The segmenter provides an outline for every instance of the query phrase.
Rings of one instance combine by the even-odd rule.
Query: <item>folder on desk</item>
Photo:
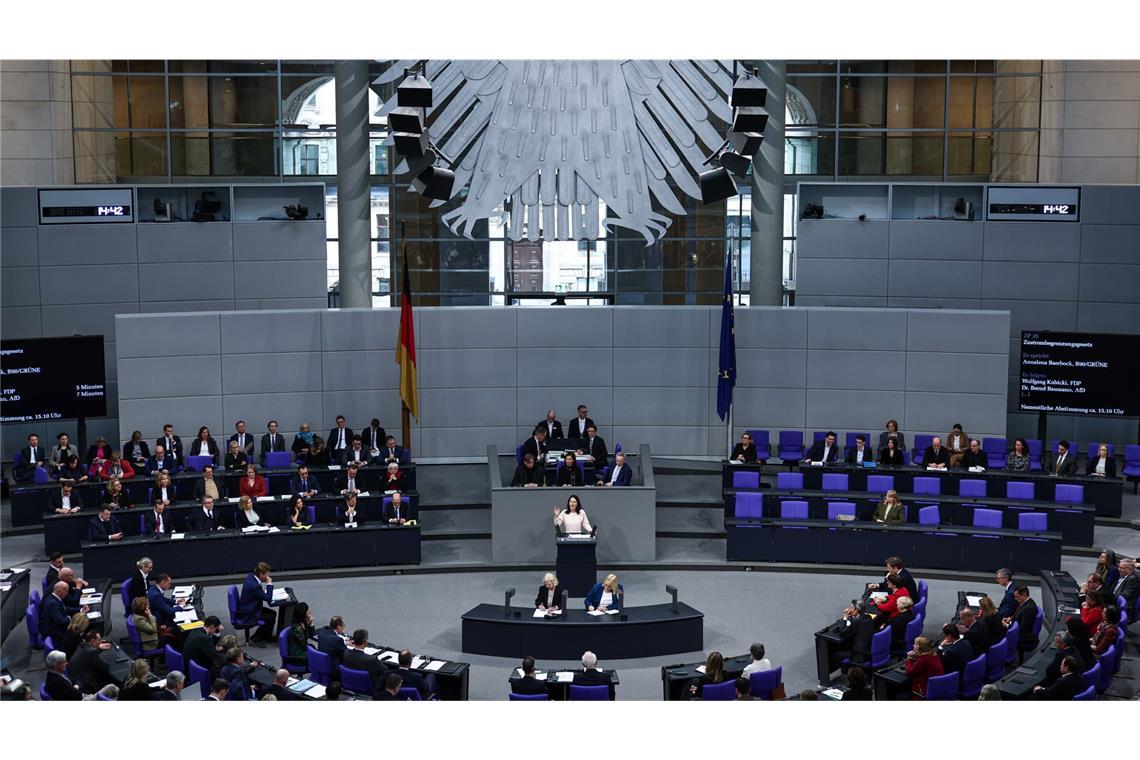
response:
[[[424,668],[425,672],[426,671],[432,672],[440,670],[446,663],[445,661],[437,660],[433,660],[427,664]]]
[[[289,599],[289,595],[287,590],[283,588],[274,588],[272,595],[272,601],[284,601]]]
[[[574,676],[574,672],[570,671],[561,671],[556,674],[556,683],[572,683]]]
[[[323,684],[312,684],[304,693],[305,696],[317,699],[325,698],[326,688]]]
[[[188,585],[184,586],[175,586],[173,590],[173,597],[186,597],[190,596],[194,593],[195,587],[194,585]]]
[[[972,595],[966,595],[966,599],[967,605],[971,607],[975,607],[979,606],[982,596]]]

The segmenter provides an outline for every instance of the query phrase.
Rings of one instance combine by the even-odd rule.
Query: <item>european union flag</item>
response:
[[[726,259],[720,340],[717,395],[717,413],[722,421],[727,417],[731,406],[736,377],[736,364],[732,278],[732,254],[729,250]]]

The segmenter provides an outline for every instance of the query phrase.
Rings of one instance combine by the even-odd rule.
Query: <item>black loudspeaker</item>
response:
[[[736,132],[743,132],[762,133],[765,129],[768,117],[768,112],[762,107],[742,107],[736,108],[733,123],[732,130]]]
[[[762,133],[750,132],[738,132],[730,131],[728,134],[728,140],[736,152],[744,156],[754,156],[761,146],[763,137]]]
[[[451,196],[455,180],[454,172],[445,168],[434,166],[428,166],[413,180],[412,185],[422,196],[437,200],[448,200]]]
[[[707,205],[718,201],[725,200],[736,195],[737,191],[735,183],[724,167],[718,167],[701,173],[699,178],[702,199],[702,203]]]
[[[421,157],[425,155],[428,149],[429,143],[429,135],[425,132],[417,134],[413,133],[393,132],[392,134],[395,146],[397,152],[403,156],[412,158]]]
[[[429,81],[420,73],[416,73],[405,78],[397,88],[397,102],[400,107],[423,108],[428,108],[432,106],[432,87]]]
[[[720,155],[721,165],[733,174],[742,177],[748,176],[751,170],[752,162],[750,158],[731,151],[727,151]]]
[[[761,81],[753,76],[745,75],[735,82],[732,89],[730,103],[734,108],[747,107],[764,107],[766,98],[766,89]]]
[[[390,128],[393,132],[416,133],[424,132],[423,125],[419,111],[413,108],[407,107],[398,107],[388,114],[388,123]]]

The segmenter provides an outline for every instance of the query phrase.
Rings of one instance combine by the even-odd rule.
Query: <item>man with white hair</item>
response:
[[[155,700],[172,701],[181,701],[181,693],[185,685],[185,677],[183,673],[177,670],[172,670],[167,673],[165,688],[156,692],[153,697]]]
[[[615,691],[611,676],[597,667],[597,657],[592,651],[586,651],[581,658],[583,670],[574,674],[573,684],[580,686],[607,686],[609,690],[609,698],[612,702],[615,698]]]
[[[80,611],[80,602],[81,590],[88,585],[86,581],[80,578],[76,577],[74,570],[69,567],[64,567],[59,570],[59,581],[67,583],[68,587],[68,593],[64,601],[65,606],[69,614],[74,614]]]
[[[129,598],[133,600],[138,597],[143,597],[147,596],[149,585],[149,576],[153,569],[153,561],[148,557],[143,556],[136,563],[136,571],[132,576],[129,585]]]
[[[69,585],[64,579],[56,582],[50,594],[43,598],[39,611],[39,630],[42,635],[52,637],[53,643],[62,641],[70,622],[71,613],[68,608],[68,599],[70,591]]]
[[[1118,562],[1119,579],[1112,589],[1113,596],[1122,596],[1125,600],[1125,609],[1130,610],[1134,607],[1138,596],[1140,596],[1140,577],[1135,572],[1136,560],[1129,558],[1121,558]]]
[[[269,686],[261,690],[259,695],[262,700],[267,696],[271,695],[275,697],[277,701],[292,701],[298,699],[297,695],[292,692],[287,688],[287,684],[290,674],[288,670],[282,668],[275,671],[273,683]]]
[[[45,666],[47,671],[44,684],[44,691],[55,701],[82,701],[82,695],[77,684],[73,683],[66,673],[67,659],[65,652],[57,650],[50,651],[45,660]]]

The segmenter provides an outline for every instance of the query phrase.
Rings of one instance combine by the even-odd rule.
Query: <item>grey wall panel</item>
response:
[[[806,385],[807,389],[825,389],[848,388],[886,390],[904,390],[907,365],[907,355],[905,351],[825,350],[813,350],[808,352]]]
[[[456,307],[450,310],[430,309],[418,309],[415,316],[417,348],[462,348],[474,346],[512,348],[516,346],[516,309],[493,309],[474,307]],[[385,344],[395,350],[399,316],[397,312],[396,323]]]
[[[888,293],[890,297],[899,296],[969,298],[977,298],[981,290],[982,262],[892,260],[889,269]]]
[[[1137,211],[1140,207],[1140,186],[1082,186],[1081,205],[1081,223],[1106,224],[1126,223],[1140,224]]]
[[[424,428],[443,427],[486,427],[503,426],[504,416],[515,404],[515,390],[511,388],[431,389],[421,388],[419,392],[421,423]]]
[[[214,300],[233,299],[235,295],[233,278],[229,276],[228,267],[221,267],[227,270],[224,274],[219,274],[218,268],[196,262],[190,263],[143,264],[138,265],[139,287],[139,297],[142,302],[192,300],[205,295]]]
[[[5,298],[5,305],[0,312],[0,332],[5,339],[37,337],[42,337],[41,316],[39,306],[8,306]]]
[[[491,426],[468,428],[455,427],[437,428],[424,428],[421,434],[431,441],[432,450],[436,452],[434,456],[448,456],[448,452],[467,452],[476,451],[481,447],[484,453],[488,444],[496,444],[503,453],[512,452],[522,439],[517,437],[514,427]],[[398,439],[401,435],[396,417],[387,431]],[[548,508],[544,513],[549,521],[551,512]],[[416,456],[432,456],[431,454],[421,454],[413,452]],[[486,482],[485,474],[481,482]]]
[[[326,297],[327,264],[323,255],[320,260],[284,261],[244,261],[237,257],[233,266],[236,298],[240,301],[246,298],[273,298]]]
[[[975,436],[999,435],[1005,430],[1006,398],[1004,394],[973,394],[960,391],[955,393],[917,392],[907,392],[905,407],[905,429],[913,432],[927,432],[942,435],[956,422],[961,423],[966,431]]]
[[[381,390],[355,390],[325,391],[323,395],[323,412],[307,412],[308,417],[301,417],[311,423],[313,431],[325,437],[335,424],[335,419],[338,414],[345,415],[347,425],[355,431],[367,426],[372,417],[378,417],[388,432],[400,438],[401,416],[401,405],[397,389],[392,388]],[[424,396],[421,391],[421,416]],[[413,429],[419,428],[413,421]]]
[[[1075,330],[1077,325],[1077,302],[1069,302],[994,299],[984,299],[981,308],[989,310],[1007,310],[1010,314],[1010,335],[1019,337],[1022,330],[1043,330],[1066,331]]]
[[[398,309],[339,309],[320,312],[323,345],[325,351],[388,350],[394,353],[398,336],[400,314]],[[415,324],[417,347],[421,345],[422,318],[418,312]],[[437,340],[430,347],[441,348]]]
[[[806,391],[802,389],[766,388],[738,388],[734,392],[734,425],[738,428],[801,429],[805,426],[806,412]],[[712,404],[713,408],[711,416],[715,420],[715,395]]]
[[[518,386],[538,387],[557,385],[612,385],[614,375],[613,352],[581,348],[519,347],[512,361]],[[557,337],[549,341],[557,346]],[[514,385],[516,380],[512,380],[508,385]]]
[[[1077,300],[1077,287],[1078,265],[1073,264],[985,261],[983,269],[983,298],[1006,298],[1017,299],[1073,301]]]
[[[40,294],[39,269],[35,267],[5,267],[2,273],[0,285],[0,302],[5,307],[34,306],[38,307],[41,301]]]
[[[907,312],[907,333],[906,346],[911,351],[925,351],[1005,354],[1007,348],[1006,338],[1009,334],[1009,316],[1002,312],[963,312],[914,310]]]
[[[1140,261],[1136,264],[1082,264],[1080,268],[1080,276],[1079,297],[1081,302],[1114,302],[1132,304],[1140,302]]]
[[[1129,225],[1125,224],[1102,225],[1082,224],[1080,262],[1088,263],[1140,264],[1140,224]]]
[[[1006,383],[1003,379],[1008,370],[1009,360],[1006,354],[931,353],[913,351],[906,354],[906,391],[919,391],[993,393],[1006,393]]]
[[[806,395],[806,407],[805,422],[806,428],[814,430],[838,429],[871,432],[881,428],[885,420],[897,415],[904,404],[905,394],[901,391],[855,390],[834,390],[807,390]],[[871,427],[876,422],[880,428]]]
[[[199,427],[205,425],[213,432],[226,430],[223,420],[221,396],[195,395],[186,397],[147,398],[133,399],[119,398],[119,443],[129,440],[133,430],[140,430],[149,446],[153,447],[155,439],[161,436],[163,425],[168,423],[174,425],[176,433],[185,440],[192,440]]]
[[[41,266],[125,264],[137,265],[137,243],[134,224],[87,224],[71,225],[41,225],[38,237],[39,261]]]
[[[1117,303],[1090,302],[1080,304],[1078,314],[1077,329],[1081,331],[1091,331],[1140,333],[1140,303],[1125,304]]]
[[[737,348],[737,377],[736,386],[738,390],[743,387],[768,388],[790,388],[801,389],[807,386],[807,351],[803,349],[743,349]],[[720,352],[714,349],[710,354],[710,369],[716,369]]]
[[[294,222],[290,221],[274,222],[263,221],[250,223],[236,222],[232,224],[233,256],[235,261],[275,261],[302,259],[313,260],[317,252],[321,253],[320,262],[325,263],[324,252],[327,233],[325,221]]]
[[[656,348],[629,348],[616,349],[612,354],[613,368],[612,378],[614,386],[673,387],[706,387],[714,380],[716,361],[707,348],[678,348],[671,350]],[[593,367],[589,365],[583,368],[588,376],[593,376]]]
[[[887,295],[887,259],[871,259],[849,260],[826,258],[811,259],[802,258],[797,260],[797,286],[801,288],[805,295],[817,296],[840,295],[870,297]]]
[[[220,333],[220,319],[217,313],[181,313],[156,316],[139,316],[123,315],[116,318],[115,327],[119,359],[153,357],[214,355],[221,354]],[[171,335],[178,335],[178,340],[172,340]]]
[[[614,387],[614,412],[613,423],[615,427],[628,426],[651,426],[655,425],[700,427],[708,424],[708,389],[667,388],[638,388]]]
[[[285,436],[287,445],[291,445],[293,437],[303,421],[309,421],[313,433],[325,437],[334,423],[332,417],[326,418],[323,414],[323,398],[320,392],[295,392],[277,393],[260,393],[227,395],[223,397],[224,431],[226,439],[235,432],[235,422],[240,419],[247,421],[247,431],[255,435],[257,450],[260,451],[260,436],[266,433],[268,420],[275,419],[279,424],[278,432]],[[362,423],[367,425],[367,418]]]
[[[810,311],[808,322],[808,349],[896,350],[906,346],[906,325],[905,314],[873,309],[852,309],[836,310],[819,309]]]
[[[371,351],[345,351],[325,352],[322,370],[323,386],[326,391],[336,391],[365,390],[371,388],[397,388],[399,381],[398,366],[395,362],[395,350]]]
[[[115,342],[104,340],[104,369],[106,377],[108,381],[115,380],[117,385],[117,348]],[[110,403],[110,394],[108,394],[108,402]]]
[[[796,305],[802,307],[870,308],[883,308],[888,306],[888,300],[884,292],[884,295],[871,297],[863,296],[834,295],[822,296],[798,294],[796,298]]]
[[[231,299],[224,300],[180,301],[166,301],[144,302],[138,304],[138,313],[151,314],[164,314],[174,312],[211,312],[232,310],[235,306],[235,302]]]
[[[0,215],[0,225],[7,227],[34,226],[38,224],[38,200],[36,187],[2,187],[0,191],[0,207],[2,211]]]
[[[216,356],[176,356],[164,357],[160,363],[148,358],[122,359],[118,370],[120,394],[122,399],[159,399],[171,397],[187,397],[199,393],[205,396],[216,396],[222,394],[222,363],[220,357]]]
[[[322,354],[318,352],[282,352],[278,353],[224,354],[222,362],[222,391],[227,397],[232,394],[278,393],[300,391],[311,391],[320,392],[322,388]]]
[[[709,309],[701,307],[675,307],[671,309],[630,307],[619,307],[615,314],[613,346],[618,347],[707,347]]]
[[[612,339],[614,328],[614,311],[609,309],[581,308],[568,307],[563,309],[524,309],[518,311],[517,326],[517,342],[520,347],[533,346],[552,346],[590,348],[607,343]],[[627,328],[619,317],[619,330]]]
[[[1079,259],[1081,225],[1050,222],[985,222],[985,261],[1074,262]]]
[[[514,387],[516,378],[516,350],[507,348],[490,349],[472,348],[468,349],[430,349],[417,351],[417,374],[421,388]],[[599,361],[599,366],[589,368],[600,372],[606,370],[606,377],[610,377],[608,363]],[[395,350],[388,354],[394,368],[399,367],[394,363]]]
[[[138,258],[140,264],[208,262],[231,264],[233,260],[233,229],[231,224],[223,222],[210,223],[174,222],[174,223],[137,224]],[[209,267],[217,277],[220,266]]]
[[[808,256],[832,259],[851,259],[862,260],[888,257],[889,224],[884,221],[869,221],[865,222],[838,220],[800,220],[797,229],[798,241],[802,241]]]
[[[322,295],[318,297],[275,298],[255,298],[243,297],[235,306],[241,310],[251,309],[268,310],[322,309],[326,308],[328,302],[327,295]]]
[[[68,304],[115,303],[139,300],[138,269],[134,264],[116,264],[112,265],[66,266],[40,267],[40,286],[41,302],[45,305]]]
[[[275,311],[258,311],[254,312],[236,312],[221,315],[221,347],[224,354],[240,354],[290,352],[318,352],[322,350],[321,312]]]
[[[521,385],[515,390],[517,399],[515,413],[516,425],[523,433],[523,438],[541,420],[545,418],[547,410],[554,409],[558,420],[562,422],[564,429],[577,415],[576,407],[584,403],[588,409],[588,417],[598,425],[600,435],[607,436],[614,423],[614,404],[611,385],[590,387],[569,385],[563,386],[549,385],[556,379],[552,378],[546,385],[531,387]],[[504,410],[505,414],[510,415],[509,410]],[[568,384],[573,378],[566,378]]]
[[[980,297],[968,298],[924,297],[891,297],[890,302],[890,309],[929,309],[952,310],[976,310],[982,307]]]
[[[112,343],[116,340],[115,329],[115,317],[119,314],[135,314],[138,308],[137,301],[113,304],[88,304],[78,308],[66,305],[41,307],[44,335],[102,334],[108,343]]]
[[[38,266],[38,252],[37,227],[2,227],[0,231],[0,265],[5,269],[11,267]],[[6,207],[2,213],[7,214]]]
[[[636,452],[640,444],[648,444],[654,456],[685,455],[692,451],[708,452],[710,444],[709,428],[705,427],[673,426],[618,426],[614,428],[612,436],[605,439],[612,458],[614,445],[621,443],[624,452]],[[723,428],[717,441],[723,441]],[[583,500],[589,499],[589,492],[583,494]]]
[[[738,349],[757,348],[799,349],[806,345],[808,311],[794,308],[768,308],[764,309],[737,309],[733,312],[736,329],[736,345]],[[710,345],[719,346],[720,326],[720,316],[718,308],[710,318]]]
[[[924,259],[948,261],[982,260],[983,224],[976,222],[893,221],[890,225],[889,256],[892,260],[905,259]]]

